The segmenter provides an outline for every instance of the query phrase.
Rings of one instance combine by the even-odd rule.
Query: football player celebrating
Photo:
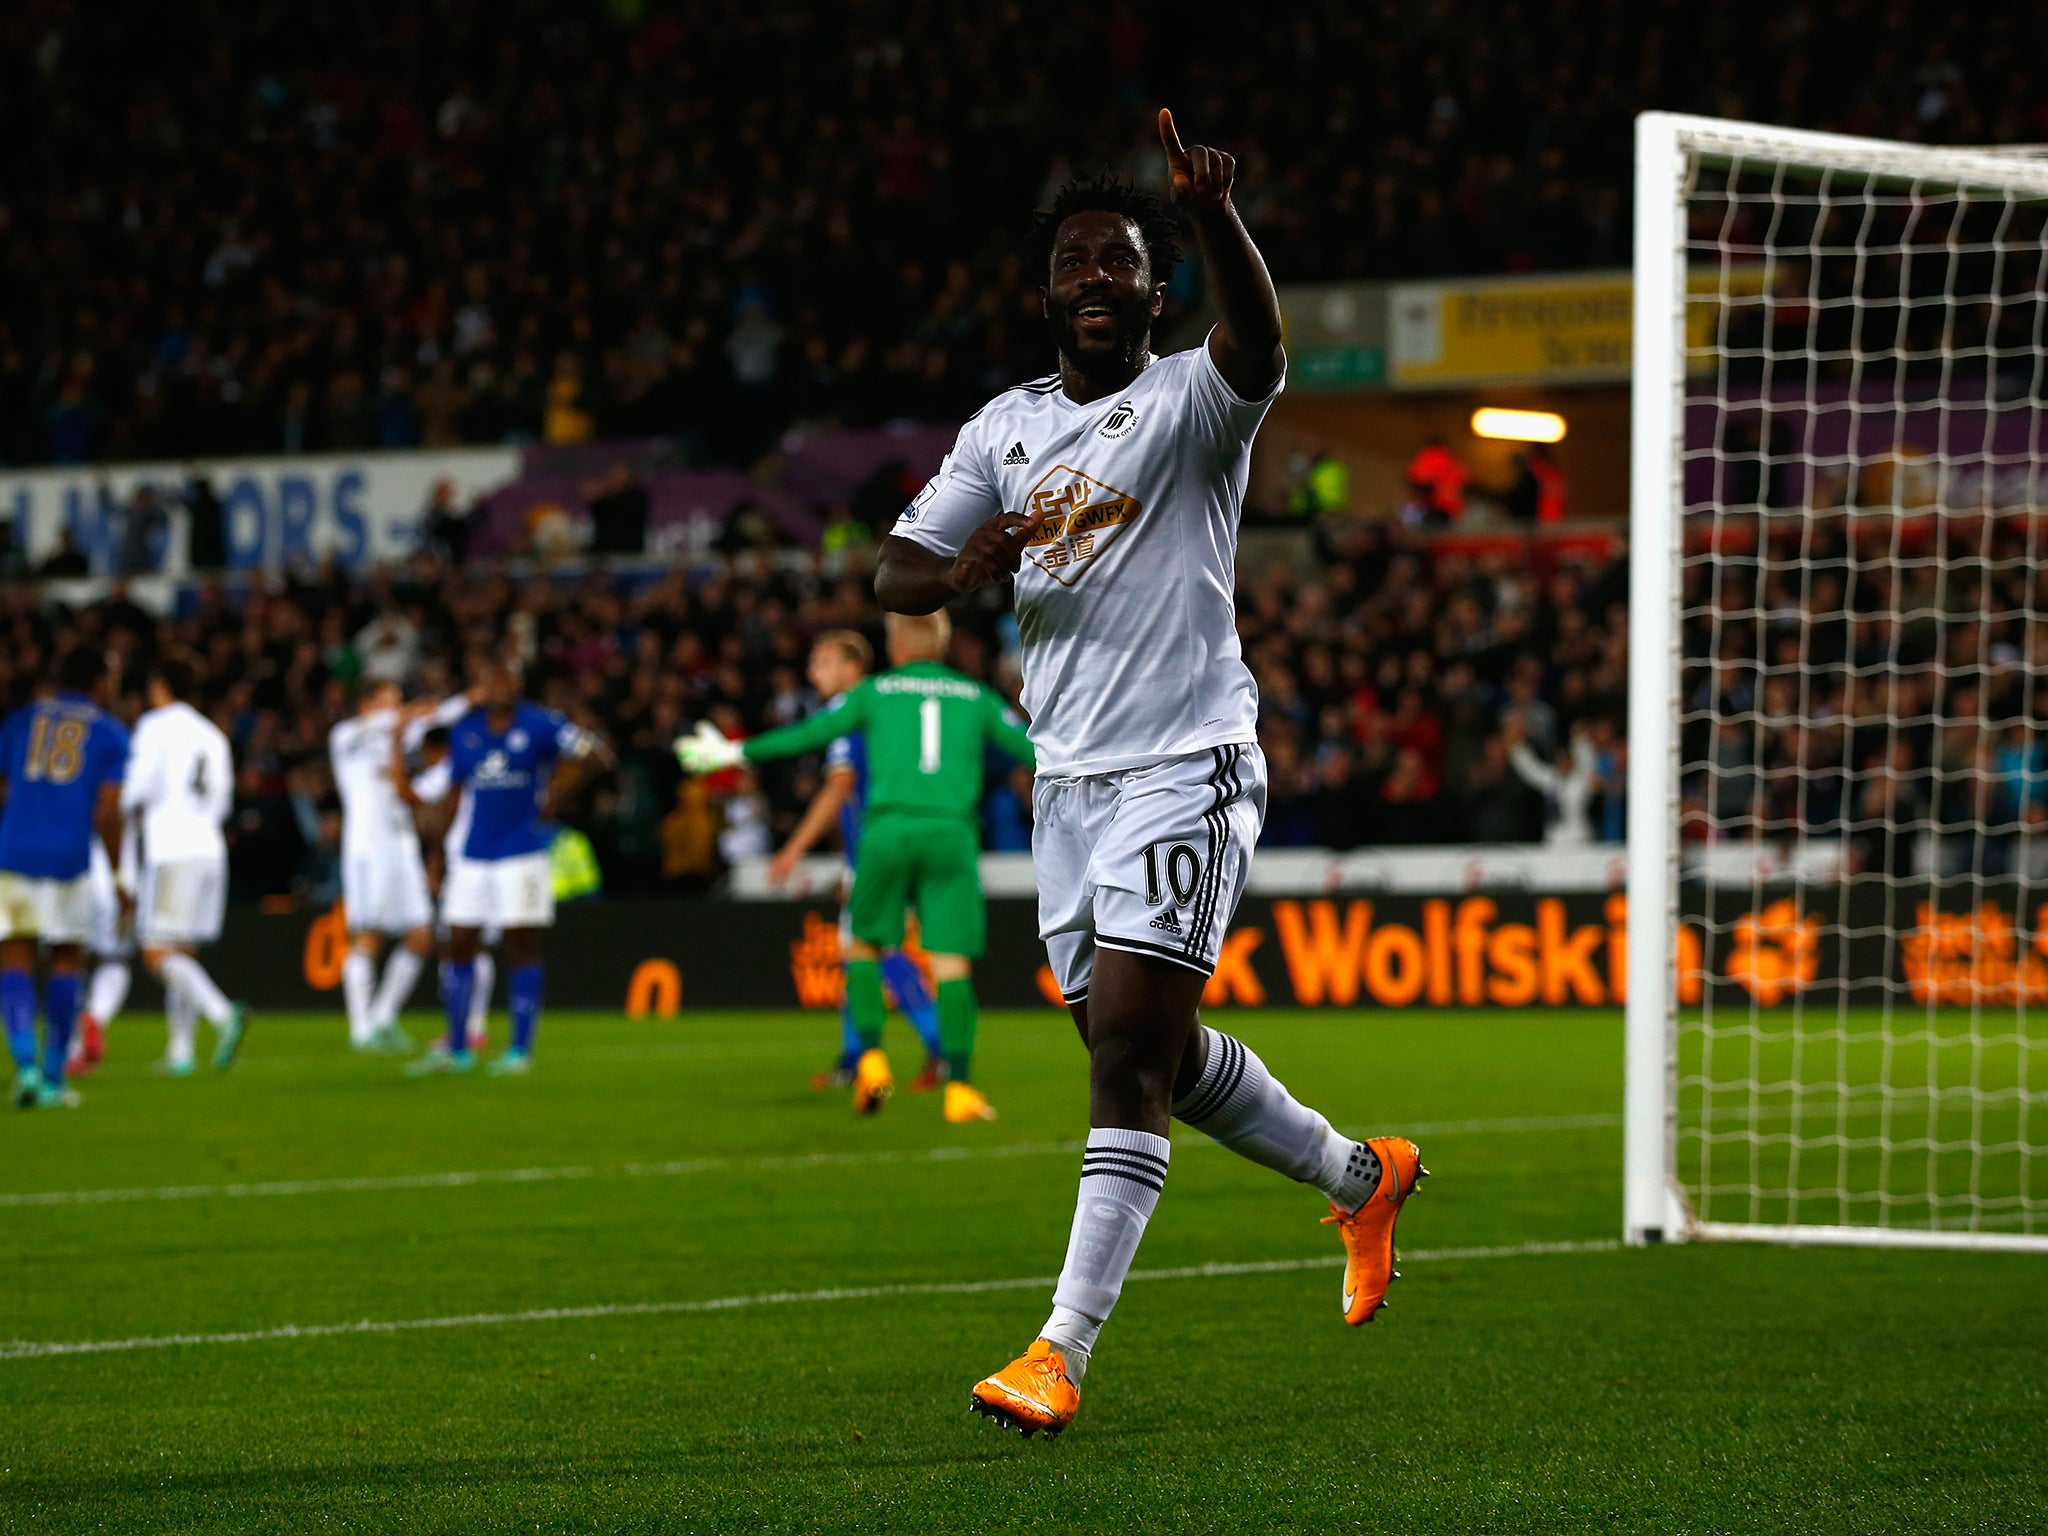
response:
[[[1347,1244],[1343,1315],[1353,1324],[1371,1319],[1392,1277],[1393,1221],[1422,1171],[1416,1146],[1396,1136],[1355,1143],[1293,1098],[1246,1045],[1200,1023],[1197,1008],[1245,882],[1267,799],[1254,682],[1241,657],[1233,603],[1235,550],[1253,436],[1284,381],[1281,314],[1273,284],[1231,201],[1234,159],[1212,147],[1184,147],[1168,111],[1158,120],[1174,199],[1191,213],[1221,319],[1198,348],[1155,358],[1150,337],[1178,257],[1175,222],[1153,197],[1111,179],[1066,186],[1037,222],[1045,312],[1058,339],[1059,371],[996,397],[962,429],[952,452],[882,545],[875,588],[885,610],[921,614],[1013,575],[1030,735],[1037,752],[1033,854],[1047,954],[1090,1056],[1090,1126],[1071,1238],[1048,1319],[1025,1355],[971,1389],[972,1408],[1026,1433],[1060,1433],[1077,1413],[1082,1378],[1165,1183],[1174,1116],[1255,1161],[1320,1189]]]

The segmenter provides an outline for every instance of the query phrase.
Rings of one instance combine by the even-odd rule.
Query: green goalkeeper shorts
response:
[[[979,877],[979,829],[965,823],[942,818],[883,814],[870,817],[859,839],[848,911],[854,938],[881,949],[901,945],[906,935],[905,911],[914,906],[918,914],[921,945],[927,952],[981,958],[986,948],[986,915]]]

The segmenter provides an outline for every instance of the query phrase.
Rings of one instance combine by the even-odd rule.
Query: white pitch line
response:
[[[688,1301],[603,1304],[398,1320],[363,1320],[332,1324],[286,1325],[269,1329],[102,1340],[0,1342],[0,1361],[188,1347],[592,1319],[719,1312],[765,1307],[919,1296],[962,1295],[1054,1287],[1056,1277],[1033,1276],[966,1282],[906,1283],[775,1292]],[[1227,1263],[1131,1271],[1128,1282],[1203,1279],[1293,1272],[1338,1267],[1345,1261],[1340,1255],[1309,1258]],[[1618,1250],[1619,1242],[1611,1239],[1401,1251],[1402,1263],[1590,1253]]]
[[[675,1177],[722,1170],[782,1171],[824,1167],[930,1163],[1077,1154],[1084,1148],[1079,1139],[977,1147],[949,1146],[918,1150],[887,1150],[632,1162],[609,1166],[583,1165],[238,1183],[0,1193],[0,1208],[39,1207],[215,1199],[269,1198],[324,1194],[539,1183],[617,1177]],[[1402,1132],[1411,1136],[1517,1133],[1620,1126],[1622,1117],[1616,1112],[1411,1123]],[[1186,1146],[1214,1147],[1206,1138],[1189,1138]]]

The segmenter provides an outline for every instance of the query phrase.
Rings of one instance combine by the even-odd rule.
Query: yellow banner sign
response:
[[[1390,381],[1398,387],[1456,386],[1491,382],[1589,382],[1627,379],[1631,353],[1632,281],[1627,271],[1525,279],[1496,279],[1396,285],[1389,298]]]

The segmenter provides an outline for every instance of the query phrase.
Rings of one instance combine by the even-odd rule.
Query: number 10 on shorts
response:
[[[1192,845],[1182,842],[1168,845],[1152,844],[1143,851],[1146,905],[1160,906],[1164,898],[1161,883],[1162,869],[1175,906],[1185,908],[1190,905],[1200,882],[1202,871],[1201,856]]]

